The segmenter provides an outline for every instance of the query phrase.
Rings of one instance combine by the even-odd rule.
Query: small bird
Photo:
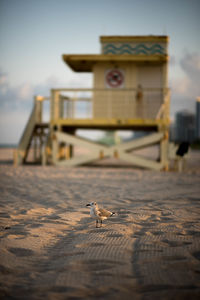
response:
[[[116,212],[111,212],[105,209],[101,208],[99,208],[96,202],[92,202],[88,204],[85,206],[89,206],[90,208],[90,216],[95,219],[96,219],[96,228],[99,228],[98,224],[99,224],[100,221],[100,227],[102,227],[102,221],[116,214],[114,213]]]

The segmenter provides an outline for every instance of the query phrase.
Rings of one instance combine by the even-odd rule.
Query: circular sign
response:
[[[109,86],[107,87],[115,88],[122,87],[122,86],[124,83],[124,75],[122,71],[117,69],[112,69],[114,70],[108,70],[108,72],[106,74],[106,84]]]

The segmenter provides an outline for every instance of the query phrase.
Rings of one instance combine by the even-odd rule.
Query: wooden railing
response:
[[[151,88],[142,89],[142,94],[139,98],[137,89],[82,89],[69,89],[65,88],[63,89],[53,89],[51,92],[51,120],[64,119],[79,119],[83,118],[88,119],[103,119],[101,118],[110,119],[114,118],[121,119],[154,119],[156,120],[169,118],[169,89]]]

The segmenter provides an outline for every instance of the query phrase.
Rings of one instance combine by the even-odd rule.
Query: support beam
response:
[[[83,139],[67,133],[56,132],[54,136],[56,140],[53,141],[53,161],[56,165],[65,166],[76,166],[92,162],[102,158],[114,156],[115,158],[119,158],[136,166],[142,167],[154,170],[161,170],[166,165],[167,161],[167,157],[165,152],[167,151],[167,145],[165,139],[163,139],[164,133],[162,132],[149,135],[145,137],[139,138],[127,143],[116,145],[110,147],[98,144],[94,142]],[[75,146],[79,146],[87,148],[91,151],[90,155],[76,157],[66,160],[59,161],[56,152],[56,142],[59,143],[64,142],[69,145]],[[147,147],[157,143],[161,145],[162,142],[163,151],[161,148],[162,158],[161,162],[154,161],[150,159],[148,159],[127,152],[134,149]]]
[[[142,148],[148,145],[149,146],[150,146],[159,142],[163,138],[164,134],[165,133],[162,132],[158,133],[152,134],[139,138],[135,139],[129,142],[122,144],[121,144],[117,146],[119,150],[126,151],[136,150],[137,149]]]
[[[119,158],[132,164],[137,166],[146,168],[154,170],[161,170],[163,166],[162,164],[155,161],[149,159],[143,158],[139,156],[131,154],[127,154],[124,152],[120,151],[119,154]]]
[[[42,162],[42,166],[48,165],[47,164],[47,158],[46,147],[43,147],[42,150],[42,160],[41,158]]]
[[[58,142],[55,135],[52,137],[52,161],[54,165],[56,165],[58,161]]]
[[[71,167],[75,166],[82,165],[93,162],[99,159],[99,155],[97,153],[93,153],[90,155],[81,156],[74,158],[73,158],[69,160],[58,161],[56,164],[58,166],[64,166]]]
[[[58,141],[61,142],[66,142],[67,144],[71,144],[77,146],[81,146],[87,148],[91,149],[90,150],[99,152],[101,149],[104,150],[109,147],[106,147],[102,145],[98,145],[98,144],[76,136],[66,133],[56,132],[55,135]]]
[[[168,171],[169,165],[168,153],[169,145],[169,136],[167,131],[166,131],[163,137],[163,138],[160,143],[160,161],[162,164],[165,171]]]

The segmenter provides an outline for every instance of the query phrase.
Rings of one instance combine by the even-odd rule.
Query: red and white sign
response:
[[[110,70],[106,70],[105,75],[105,83],[107,88],[123,88],[124,86],[124,71],[120,69],[108,69]]]

